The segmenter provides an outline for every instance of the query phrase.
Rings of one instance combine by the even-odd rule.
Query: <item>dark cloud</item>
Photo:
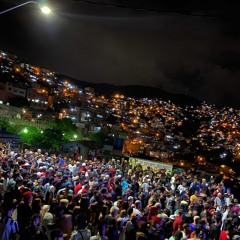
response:
[[[214,58],[213,63],[213,64],[218,65],[225,69],[232,71],[240,71],[240,53],[234,52],[222,52],[222,53]]]
[[[196,91],[199,87],[200,86],[204,84],[204,79],[201,74],[201,72],[196,70],[191,72],[189,69],[181,68],[180,69],[176,69],[166,73],[167,76],[173,84],[181,86],[191,91],[192,92]]]
[[[40,16],[37,9],[28,8],[19,10],[16,14],[11,14],[0,21],[1,30],[0,49],[10,50],[23,57],[28,58],[29,62],[83,80],[93,82],[103,82],[122,85],[137,84],[159,87],[171,92],[184,93],[189,89],[189,94],[200,99],[218,103],[237,104],[240,99],[236,89],[240,87],[239,81],[240,47],[240,36],[236,33],[240,22],[221,19],[169,13],[158,14],[154,12],[137,11],[132,9],[117,8],[112,6],[101,6],[71,1],[59,1],[53,1],[55,5],[54,14],[46,19]]]
[[[240,96],[238,93],[240,72],[234,72],[230,71],[227,69],[221,68],[220,66],[216,66],[211,68],[208,72],[205,77],[206,81],[206,84],[202,86],[199,90],[199,94],[201,94],[205,97],[207,94],[207,99],[213,103],[221,104],[225,103],[226,104],[231,104],[239,107]]]

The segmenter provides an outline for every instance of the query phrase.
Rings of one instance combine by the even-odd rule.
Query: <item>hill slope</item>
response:
[[[135,85],[119,86],[111,84],[103,83],[92,83],[75,79],[65,75],[59,74],[55,75],[60,79],[67,79],[77,86],[84,88],[86,87],[90,87],[94,88],[95,92],[100,95],[105,95],[103,96],[109,97],[115,94],[116,93],[121,94],[128,97],[138,98],[142,98],[146,97],[151,98],[159,98],[166,101],[168,100],[172,101],[177,104],[190,105],[199,105],[200,101],[199,100],[187,95],[170,93],[160,89],[148,86]]]

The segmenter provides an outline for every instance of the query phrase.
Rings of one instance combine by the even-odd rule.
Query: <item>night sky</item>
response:
[[[97,83],[109,83],[119,85],[128,85],[133,84],[154,86],[170,92],[188,94],[211,103],[231,105],[240,108],[240,96],[239,92],[240,84],[240,18],[201,16],[178,13],[147,11],[68,0],[51,0],[53,12],[50,16],[43,16],[34,4],[26,6],[0,16],[1,35],[0,40],[0,49],[12,52],[19,56],[27,58],[29,63],[41,66],[57,72],[62,73],[81,80]],[[25,1],[10,0],[11,3],[20,3]]]

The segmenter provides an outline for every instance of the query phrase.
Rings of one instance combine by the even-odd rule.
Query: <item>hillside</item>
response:
[[[104,95],[108,97],[117,93],[121,94],[128,97],[138,98],[142,98],[146,97],[151,98],[159,98],[166,101],[170,100],[177,104],[190,105],[199,105],[200,101],[197,99],[193,98],[193,97],[182,94],[176,94],[167,92],[161,89],[148,86],[135,85],[119,86],[111,84],[103,83],[95,84],[97,83],[92,83],[75,79],[65,75],[59,74],[55,75],[60,79],[67,79],[76,85],[83,88],[87,87],[91,87],[95,89],[95,92],[99,95]]]

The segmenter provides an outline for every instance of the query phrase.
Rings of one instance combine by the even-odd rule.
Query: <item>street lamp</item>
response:
[[[44,6],[40,8],[42,12],[43,13],[49,15],[47,14],[51,13],[51,9],[49,7],[45,6]]]
[[[43,13],[47,15],[47,14],[51,13],[51,9],[46,6],[42,6],[37,3],[38,2],[32,1],[27,1],[27,2],[17,5],[13,7],[0,12],[0,15],[8,12],[21,7],[29,4],[37,4],[40,8],[42,12]]]

